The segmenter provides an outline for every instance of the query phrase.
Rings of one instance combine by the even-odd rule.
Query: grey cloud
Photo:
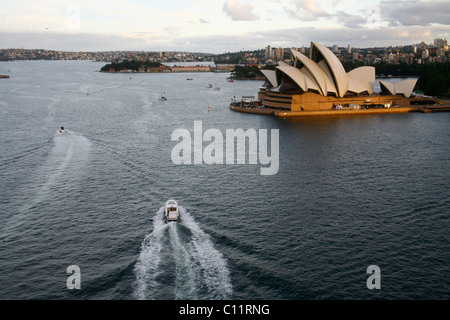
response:
[[[299,47],[302,45],[309,46],[311,41],[317,41],[325,45],[330,46],[336,44],[344,46],[350,44],[355,47],[380,47],[393,45],[412,44],[418,43],[424,41],[428,42],[441,35],[449,32],[449,28],[443,26],[426,28],[413,26],[414,27],[403,27],[377,29],[359,28],[357,29],[345,27],[333,29],[299,28],[256,32],[239,35],[218,35],[186,39],[195,50],[200,51],[218,53],[238,51],[243,49],[248,50],[252,50],[265,48],[269,44],[275,47]]]
[[[350,28],[361,28],[366,26],[367,22],[367,16],[366,18],[363,14],[361,15],[357,15],[349,14],[343,11],[339,11],[333,16],[334,20],[345,27]]]
[[[18,48],[59,50],[72,51],[102,51],[117,50],[178,51],[205,52],[218,53],[239,51],[243,49],[250,50],[265,48],[269,44],[276,47],[298,47],[302,45],[309,46],[311,41],[317,41],[328,46],[335,44],[342,45],[351,44],[355,47],[371,47],[418,43],[422,41],[429,42],[438,37],[444,38],[450,31],[450,27],[446,26],[402,26],[376,29],[343,27],[334,29],[298,28],[255,32],[238,35],[215,35],[196,37],[180,34],[172,36],[141,33],[131,34],[99,34],[77,33],[70,34],[41,32],[0,32],[0,42],[3,48]]]
[[[407,1],[381,1],[378,7],[380,10],[380,20],[388,22],[389,27],[404,26],[428,26],[435,24],[450,25],[450,1],[446,0],[431,0],[427,1],[409,0]],[[359,28],[364,27],[367,22],[367,12],[362,12],[358,15],[350,14],[342,10],[335,13],[328,12],[317,4],[315,0],[292,0],[290,7],[284,9],[288,16],[294,20],[307,21],[316,21],[324,18],[329,19],[333,19],[337,24],[351,28]]]
[[[393,2],[389,1],[384,1],[380,2],[381,20],[388,21],[390,26],[395,26],[399,25],[408,26],[412,26],[416,25],[421,26],[427,26],[434,24],[450,25],[450,1],[436,0],[432,0],[428,1],[397,1]]]

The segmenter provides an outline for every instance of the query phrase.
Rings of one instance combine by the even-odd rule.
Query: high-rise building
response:
[[[434,46],[438,48],[438,49],[443,48],[447,45],[447,41],[448,40],[439,38],[434,40]]]
[[[348,46],[348,54],[351,54],[352,48],[350,44]]]
[[[272,49],[270,45],[266,47],[266,53],[265,51],[266,57],[266,59],[271,59],[272,57]]]
[[[284,48],[272,48],[271,46],[267,46],[266,49],[265,53],[266,59],[272,59],[276,60],[281,61],[284,59]]]
[[[281,47],[277,49],[277,53],[276,57],[278,61],[282,61],[284,58],[284,48],[281,48]]]

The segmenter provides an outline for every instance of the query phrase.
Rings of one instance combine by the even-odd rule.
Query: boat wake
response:
[[[141,246],[141,252],[134,269],[136,276],[134,295],[138,299],[144,300],[148,299],[163,300],[170,299],[187,300],[208,299],[212,300],[223,299],[230,299],[232,294],[232,287],[229,272],[226,261],[223,256],[214,246],[209,236],[205,234],[187,210],[180,206],[180,220],[176,223],[164,223],[164,207],[160,208],[153,219],[153,231],[144,240]]]
[[[88,160],[91,143],[87,138],[74,132],[66,132],[64,133],[55,133],[52,141],[53,146],[45,162],[36,169],[29,182],[23,185],[23,189],[18,193],[24,200],[14,215],[10,217],[3,227],[3,233],[13,232],[14,228],[18,227],[24,223],[28,219],[36,219],[35,213],[41,214],[46,211],[41,208],[49,203],[49,199],[60,199],[69,194]]]

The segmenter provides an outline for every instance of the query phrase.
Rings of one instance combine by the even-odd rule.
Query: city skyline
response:
[[[366,47],[408,45],[424,41],[431,44],[435,38],[450,38],[450,2],[438,0],[422,1],[368,1],[342,0],[327,1],[317,0],[193,0],[164,2],[135,0],[127,2],[122,1],[110,2],[103,1],[89,2],[84,0],[72,1],[41,1],[37,4],[28,0],[0,4],[0,42],[2,48],[37,48],[67,51],[119,51],[123,50],[207,52],[217,54],[227,52],[265,48],[269,44],[275,47],[298,47],[315,40],[329,46],[336,45],[346,47],[350,44],[354,47]]]

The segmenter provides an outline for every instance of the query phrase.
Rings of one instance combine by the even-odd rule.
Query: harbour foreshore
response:
[[[425,113],[434,112],[441,112],[450,111],[450,105],[442,106],[438,108],[420,106],[406,107],[378,108],[370,109],[348,110],[332,110],[310,111],[302,111],[298,112],[288,111],[281,111],[263,107],[243,107],[231,104],[229,109],[239,112],[256,114],[271,115],[279,117],[298,117],[321,116],[350,115],[373,114],[387,114],[400,113],[421,112]]]
[[[393,107],[391,108],[378,108],[370,109],[348,110],[331,110],[309,111],[302,111],[298,112],[288,111],[278,111],[274,112],[274,115],[280,117],[294,117],[317,116],[342,115],[368,114],[375,114],[398,113],[403,113],[416,112],[420,111],[420,107]]]

